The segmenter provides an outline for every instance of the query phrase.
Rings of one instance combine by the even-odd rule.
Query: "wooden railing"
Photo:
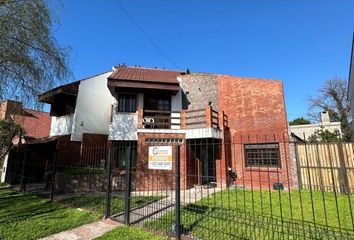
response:
[[[180,129],[181,127],[181,113],[178,111],[170,111],[150,110],[145,110],[143,111],[142,124],[143,128],[158,129]]]
[[[187,110],[186,112],[185,123],[187,129],[200,128],[208,128],[212,127],[215,128],[219,128],[219,113],[210,106],[209,106],[204,109]]]
[[[151,129],[179,129],[214,128],[218,128],[227,126],[227,117],[222,111],[221,113],[211,108],[213,107],[209,106],[203,109],[183,110],[181,112],[177,111],[146,110],[140,109],[138,111],[138,128]]]

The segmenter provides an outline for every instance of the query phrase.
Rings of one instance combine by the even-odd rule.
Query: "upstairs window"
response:
[[[136,95],[132,94],[119,94],[118,99],[118,107],[117,111],[120,112],[136,112]]]
[[[268,144],[245,144],[244,146],[245,154],[246,166],[249,167],[280,167],[279,151],[279,147],[278,143],[272,143]]]

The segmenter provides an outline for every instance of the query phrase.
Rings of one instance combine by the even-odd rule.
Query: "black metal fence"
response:
[[[229,142],[218,139],[147,139],[143,142],[129,141],[117,141],[107,145],[95,145],[82,147],[79,153],[69,149],[61,149],[56,143],[43,145],[24,145],[10,152],[7,173],[7,182],[29,192],[39,194],[55,201],[89,210],[129,225],[137,225],[159,234],[178,238],[182,236],[200,239],[354,239],[353,191],[354,181],[354,143],[348,142],[316,143],[290,142],[286,135],[276,136],[239,136]]]

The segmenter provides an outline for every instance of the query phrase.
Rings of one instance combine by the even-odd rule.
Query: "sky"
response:
[[[189,69],[193,72],[221,73],[238,76],[283,80],[288,121],[301,116],[306,116],[309,96],[315,96],[326,80],[333,77],[348,78],[351,49],[354,26],[354,0],[285,0],[220,0],[216,1],[206,0],[173,1],[159,0],[140,1],[134,0],[64,0],[63,8],[52,2],[51,10],[60,20],[60,25],[55,27],[54,33],[60,45],[70,46],[71,67],[73,75],[69,81],[78,80],[110,69],[115,65],[122,63],[147,67],[155,67],[184,70]]]

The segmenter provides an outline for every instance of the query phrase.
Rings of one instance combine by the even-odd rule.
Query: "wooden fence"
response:
[[[354,193],[354,143],[336,142],[334,143],[297,143],[295,147],[297,170],[299,186],[306,189],[329,191],[333,191],[345,193]]]

